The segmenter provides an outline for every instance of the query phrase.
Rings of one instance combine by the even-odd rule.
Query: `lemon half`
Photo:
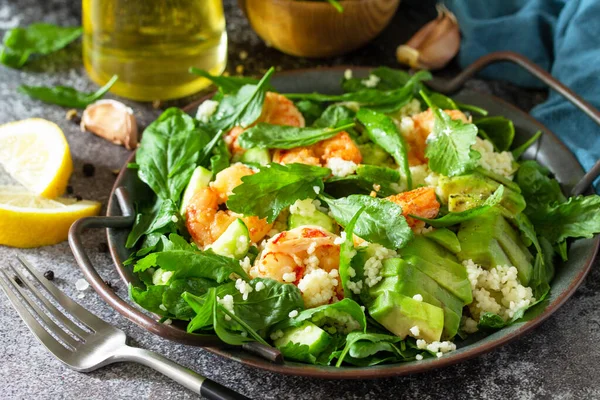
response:
[[[30,191],[40,196],[51,199],[63,195],[73,169],[73,165],[67,141],[62,131],[55,123],[39,118],[32,118],[0,125],[0,163],[8,174]]]
[[[0,245],[27,248],[56,244],[67,239],[69,229],[72,223],[83,217],[97,215],[102,207],[99,202],[83,200],[79,201],[72,198],[59,198],[52,200],[33,194],[20,187],[12,186],[0,186]]]

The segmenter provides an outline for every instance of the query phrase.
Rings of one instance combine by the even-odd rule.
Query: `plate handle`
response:
[[[215,347],[232,347],[222,342],[216,335],[190,334],[173,326],[160,323],[122,299],[106,284],[93,265],[86,252],[82,242],[83,231],[90,228],[111,229],[120,229],[132,227],[135,219],[135,212],[127,190],[121,186],[114,191],[123,216],[86,217],[78,220],[71,226],[68,237],[70,246],[76,261],[87,280],[104,300],[122,315],[139,326],[151,332],[167,339],[186,344]],[[245,350],[275,363],[283,363],[283,357],[277,349],[259,343],[251,342],[241,345]]]
[[[596,124],[600,125],[600,111],[575,93],[543,69],[524,56],[514,52],[508,51],[500,51],[488,54],[478,59],[453,78],[449,80],[435,79],[427,83],[429,87],[437,91],[447,94],[453,93],[459,90],[464,85],[467,80],[471,78],[478,72],[489,65],[500,62],[510,62],[521,67],[529,72],[565,98],[580,110],[590,117]],[[570,194],[574,196],[582,194],[600,174],[600,159],[595,164],[574,187]]]

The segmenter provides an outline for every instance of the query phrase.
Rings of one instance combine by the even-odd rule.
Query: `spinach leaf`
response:
[[[217,304],[216,307],[232,320],[236,322],[241,328],[241,330],[246,332],[255,340],[263,345],[271,347],[257,332],[248,325],[243,320],[226,308],[220,304]],[[216,332],[218,336],[225,335],[227,339],[221,339],[224,341],[232,345],[241,344],[248,341],[248,335],[241,335],[243,334],[236,335],[226,331],[219,332],[219,325],[215,322],[214,326]],[[215,321],[217,320],[217,316],[215,312]]]
[[[354,123],[354,120],[356,113],[349,108],[341,105],[334,104],[329,106],[325,110],[314,122],[313,126],[323,128],[336,128]],[[357,139],[361,135],[353,128],[347,128],[346,131],[353,139]]]
[[[521,163],[520,167],[515,177],[516,182],[522,190],[522,194],[526,201],[526,207],[525,212],[530,218],[539,211],[544,210],[547,205],[556,202],[562,203],[566,200],[557,181],[549,177],[549,170],[545,168],[535,161],[529,160]]]
[[[391,168],[372,165],[366,165],[362,164],[357,167],[356,174],[359,176],[374,182],[383,182],[389,184],[398,184],[401,178],[400,173],[396,170]]]
[[[308,345],[290,341],[284,346],[278,349],[284,354],[286,359],[295,360],[311,364],[317,364],[317,359],[314,355],[310,353]]]
[[[328,178],[325,182],[325,192],[330,195],[336,198],[345,197],[355,194],[370,194],[379,184],[379,189],[376,193],[378,197],[386,197],[399,193],[398,186],[394,186],[392,182],[374,180],[373,176],[365,176],[356,174],[343,177],[335,177]]]
[[[246,128],[257,120],[261,114],[265,96],[268,89],[270,78],[274,72],[274,68],[272,66],[256,85],[249,84],[242,86],[236,93],[224,97],[220,102],[216,111],[206,125],[208,131],[216,132],[220,131],[225,132],[235,126],[239,126]]]
[[[354,123],[334,128],[324,128],[298,127],[268,124],[269,123],[260,123],[243,132],[238,139],[241,147],[246,149],[253,148],[280,149],[290,149],[302,146],[308,146],[330,138],[345,130],[353,127]]]
[[[127,238],[126,245],[127,248],[132,248],[142,236],[155,232],[160,231],[160,233],[177,232],[179,225],[183,222],[179,216],[179,209],[172,200],[168,199],[162,200],[158,199],[152,208],[146,208],[136,215],[134,224]]]
[[[359,210],[364,207],[363,211],[355,226],[354,233],[358,236],[367,241],[377,243],[391,249],[396,249],[401,248],[412,239],[413,234],[404,217],[400,206],[390,201],[383,199],[374,198],[364,195],[352,195],[344,198],[334,199],[323,196],[318,196],[322,201],[326,202],[330,209],[332,215],[339,224],[346,227]]]
[[[428,92],[427,96],[431,103],[437,107],[443,110],[457,110],[458,108],[457,104],[450,98],[446,96],[436,92]]]
[[[309,198],[314,199],[318,193],[323,190],[323,179],[332,173],[329,169],[303,164],[293,164],[283,165],[272,163],[261,168],[259,172],[242,178],[242,184],[235,188],[227,203],[227,207],[232,211],[246,215],[253,215],[265,218],[270,222],[274,221],[282,210],[291,205],[296,201]]]
[[[508,151],[512,144],[515,134],[514,123],[510,120],[501,116],[494,116],[485,118],[479,119],[474,122],[480,134],[486,139],[491,141],[496,151],[500,152],[504,151]]]
[[[186,292],[198,296],[206,294],[209,289],[218,285],[215,281],[203,278],[187,278],[185,279],[178,279],[171,281],[164,291],[162,297],[162,303],[169,313],[175,316],[175,318],[183,320],[188,320],[194,317],[194,312],[186,301],[182,298],[182,294]]]
[[[345,232],[345,237],[340,247],[339,273],[345,299],[346,298],[354,298],[354,293],[348,288],[348,283],[352,281],[351,278],[357,274],[355,270],[351,275],[351,263],[353,258],[357,253],[354,248],[353,235],[355,226],[358,219],[365,207],[361,207],[358,211],[352,218],[346,227]]]
[[[215,146],[213,150],[213,156],[211,156],[210,161],[211,168],[210,169],[215,176],[217,173],[230,166],[231,155],[226,144],[219,134],[217,135],[221,139],[217,141]]]
[[[440,218],[434,219],[429,219],[413,215],[409,215],[413,218],[423,221],[436,228],[440,228],[447,227],[461,223],[483,214],[502,201],[504,192],[504,186],[500,185],[493,194],[486,199],[482,205],[460,212],[451,212]]]
[[[168,250],[149,254],[137,262],[134,268],[134,272],[144,271],[151,267],[157,266],[166,271],[174,271],[169,281],[170,282],[176,279],[189,278],[208,278],[220,283],[228,279],[231,274],[234,273],[248,280],[247,275],[240,265],[238,260],[228,257],[218,255],[210,251],[197,252],[188,250]]]
[[[298,109],[303,115],[305,120],[306,126],[310,126],[323,114],[324,110],[324,106],[320,103],[307,100],[301,100],[294,103]],[[332,126],[331,124],[326,126]]]
[[[482,108],[469,104],[461,103],[456,101],[454,102],[459,109],[463,111],[468,111],[472,113],[478,114],[483,116],[487,116],[488,115],[488,111]]]
[[[598,195],[572,197],[563,203],[556,203],[545,205],[547,206],[529,217],[539,233],[547,239],[553,244],[559,243],[568,238],[592,238],[595,234],[600,233],[600,196]]]
[[[128,289],[130,298],[143,308],[155,314],[162,316],[169,316],[169,313],[161,308],[162,302],[162,297],[167,286],[148,286],[146,290],[135,287],[130,283]]]
[[[535,134],[524,143],[511,151],[515,160],[519,159],[524,152],[539,139],[542,135],[542,131],[537,131]]]
[[[260,80],[248,77],[228,76],[217,76],[213,75],[206,71],[195,67],[190,67],[188,71],[192,74],[206,78],[213,82],[219,89],[223,94],[234,94],[238,92],[243,86],[248,85],[257,85]]]
[[[423,93],[420,95],[427,101],[434,115],[435,119],[433,130],[427,139],[426,156],[429,160],[428,166],[433,171],[446,176],[450,177],[463,174],[476,166],[476,161],[480,158],[480,154],[470,148],[475,142],[477,131],[477,127],[473,124],[469,123],[465,123],[459,120],[454,120],[447,114],[429,102],[427,96]]]
[[[478,323],[478,328],[489,329],[500,329],[506,326],[508,324],[499,315],[489,312],[485,312],[481,314],[480,319]]]
[[[138,175],[141,180],[150,186],[159,198],[165,200],[170,199],[177,207],[180,202],[181,193],[187,184],[195,168],[202,147],[210,141],[208,134],[196,127],[194,119],[177,108],[169,108],[155,121],[147,127],[143,134],[140,147],[136,155],[136,160],[139,165]]]
[[[34,86],[20,85],[18,91],[31,97],[47,103],[73,108],[84,108],[98,100],[104,96],[118,79],[118,76],[114,75],[103,87],[92,93],[82,93],[71,87],[60,86],[52,87]]]
[[[388,68],[390,67],[379,67],[371,71],[370,75],[374,75],[379,79],[374,89],[385,91],[383,90],[391,90],[401,88],[409,82],[411,75],[407,72],[403,70]],[[364,81],[369,80],[362,78],[352,78],[348,79],[344,79],[342,83],[342,87],[345,92],[357,92],[366,88]]]
[[[345,346],[338,358],[336,365],[336,367],[340,367],[353,345],[360,341],[367,341],[373,343],[387,342],[388,343],[395,343],[403,339],[399,338],[400,337],[384,334],[370,333],[356,332],[352,332],[347,335]],[[359,348],[355,348],[353,357],[358,358],[362,358],[367,357],[377,352],[381,347],[377,348],[374,353],[372,348],[367,352],[361,352]],[[392,349],[388,346],[385,346],[385,349]],[[355,357],[357,356],[364,356],[362,357]]]
[[[364,332],[366,328],[366,319],[364,311],[358,303],[351,299],[345,298],[338,302],[304,310],[299,313],[297,317],[284,320],[274,326],[272,330],[285,329],[292,327],[300,326],[304,321],[308,320],[327,331],[334,331],[329,328],[336,328],[335,333],[341,334],[357,330]]]
[[[391,118],[381,113],[366,109],[360,109],[356,116],[359,122],[365,126],[367,134],[372,141],[381,147],[392,156],[401,169],[406,180],[409,191],[412,187],[412,178],[408,163],[408,153],[407,146],[403,138],[399,132],[395,124]]]
[[[419,71],[413,75],[405,85],[399,88],[390,90],[366,89],[340,95],[331,95],[315,93],[307,94],[286,94],[286,97],[297,100],[307,100],[319,102],[356,102],[364,107],[374,109],[383,112],[392,112],[398,110],[412,99],[415,88],[420,88],[420,81],[431,79],[431,74],[426,71]]]
[[[0,52],[0,62],[8,66],[15,68],[20,68],[26,63],[30,55],[35,54],[40,54],[45,55],[60,50],[81,36],[82,32],[82,27],[62,27],[50,24],[43,23],[31,24],[26,28],[14,28],[6,32],[3,39],[4,46]]]

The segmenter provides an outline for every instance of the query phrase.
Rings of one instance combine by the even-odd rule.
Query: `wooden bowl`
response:
[[[264,41],[283,52],[294,56],[311,57],[327,57],[340,55],[361,47],[380,33],[389,23],[396,11],[401,0],[342,0],[344,12],[340,13],[326,1],[264,0],[238,0],[239,5],[245,13],[253,29]]]

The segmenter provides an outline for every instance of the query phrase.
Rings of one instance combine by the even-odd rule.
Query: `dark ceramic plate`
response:
[[[274,363],[239,348],[225,348],[213,337],[186,334],[184,326],[167,326],[156,323],[150,316],[144,315],[121,300],[116,299],[114,293],[102,286],[102,281],[96,279],[97,275],[84,266],[80,258],[86,256],[80,252],[74,239],[71,243],[76,256],[86,275],[98,291],[110,304],[127,317],[150,331],[169,339],[193,345],[206,346],[207,350],[247,365],[280,373],[321,378],[347,378],[352,379],[388,377],[415,373],[456,363],[482,354],[511,341],[537,326],[551,315],[573,294],[588,272],[597,252],[600,239],[576,240],[569,249],[569,261],[559,267],[545,309],[525,322],[521,322],[486,336],[482,334],[474,335],[465,341],[457,343],[459,349],[441,358],[364,368],[316,366],[292,362]],[[486,108],[491,115],[502,115],[514,121],[516,132],[516,144],[522,143],[540,129],[546,133],[541,140],[524,154],[526,158],[534,158],[551,170],[567,193],[583,177],[584,171],[569,150],[548,130],[522,111],[499,99],[486,94],[464,91],[454,97],[459,101]],[[337,93],[340,89],[340,82],[344,68],[298,71],[276,75],[271,82],[279,92],[308,92]],[[108,207],[107,218],[124,215],[115,196],[115,190],[120,187],[127,188],[132,202],[142,201],[148,195],[148,189],[139,181],[135,172],[124,167],[116,181]],[[131,253],[124,246],[129,229],[114,229],[108,229],[108,241],[115,266],[126,283],[135,282],[131,269],[121,264]],[[366,75],[368,70],[354,68],[356,76]],[[131,223],[131,217],[122,218],[121,228]],[[101,218],[88,226],[103,227]],[[132,210],[124,206],[126,215]],[[134,161],[134,153],[128,162]]]

